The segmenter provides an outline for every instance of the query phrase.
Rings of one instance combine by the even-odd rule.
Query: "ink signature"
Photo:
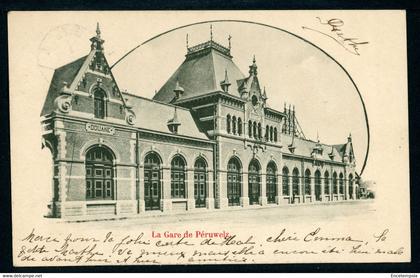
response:
[[[321,25],[326,25],[331,28],[330,33],[326,33],[315,29],[304,26],[301,28],[305,30],[310,30],[321,34],[331,38],[347,51],[355,55],[360,56],[359,47],[361,45],[365,45],[370,42],[365,41],[361,41],[357,38],[346,37],[343,32],[342,28],[344,25],[344,21],[338,18],[334,18],[324,21],[322,21],[320,17],[316,17]]]

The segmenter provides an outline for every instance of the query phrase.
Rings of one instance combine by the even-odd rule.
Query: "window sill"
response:
[[[86,200],[86,205],[91,205],[108,204],[115,204],[118,202],[115,200]]]

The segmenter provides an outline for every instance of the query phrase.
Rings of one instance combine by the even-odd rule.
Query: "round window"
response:
[[[252,97],[252,105],[255,106],[257,105],[258,101],[257,97],[254,95]]]

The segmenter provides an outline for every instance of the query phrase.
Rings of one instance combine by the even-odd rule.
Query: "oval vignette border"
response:
[[[142,46],[153,40],[158,38],[171,32],[181,29],[192,26],[204,24],[222,22],[231,22],[238,23],[251,24],[270,28],[275,30],[284,32],[297,38],[309,44],[319,50],[336,63],[346,74],[352,83],[358,94],[362,105],[365,120],[366,124],[367,138],[367,143],[366,152],[363,164],[359,174],[356,171],[356,175],[360,177],[362,176],[363,172],[366,167],[369,153],[370,145],[370,131],[368,117],[367,112],[363,98],[356,84],[353,79],[349,73],[340,63],[324,50],[313,43],[302,37],[293,33],[278,27],[263,23],[243,20],[224,19],[222,20],[213,20],[201,21],[188,24],[176,27],[161,33],[143,42],[130,50],[114,63],[110,68],[111,69],[123,60],[129,55]]]

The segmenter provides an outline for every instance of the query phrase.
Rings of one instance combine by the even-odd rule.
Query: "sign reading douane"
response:
[[[106,134],[114,135],[115,133],[115,128],[108,126],[101,125],[97,124],[87,123],[86,125],[86,129],[88,132],[92,132]]]

